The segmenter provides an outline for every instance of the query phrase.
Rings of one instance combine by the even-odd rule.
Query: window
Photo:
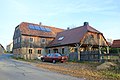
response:
[[[29,49],[29,54],[32,54],[32,49]]]
[[[62,54],[64,54],[64,48],[62,48]]]
[[[54,53],[58,53],[58,49],[53,49]]]
[[[29,41],[32,42],[33,42],[33,38],[30,38]]]
[[[45,44],[46,40],[45,38],[41,38],[41,43],[44,44]]]
[[[15,39],[15,45],[17,43],[17,39]]]
[[[38,50],[38,54],[41,54],[41,50]]]
[[[18,43],[17,42],[17,38],[15,39],[14,40],[14,44]]]
[[[59,40],[63,40],[65,38],[62,36],[57,39]]]
[[[56,52],[55,57],[60,57],[61,56],[58,52],[57,54]]]
[[[18,42],[20,42],[20,36],[18,39]]]
[[[47,54],[47,57],[50,57],[51,54]]]
[[[48,52],[50,53],[52,51],[49,50]]]

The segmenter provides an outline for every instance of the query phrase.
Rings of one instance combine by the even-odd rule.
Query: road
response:
[[[0,55],[0,80],[85,80],[81,78],[77,78],[66,75],[61,74],[54,72],[52,72],[48,70],[40,68],[35,67],[35,66],[26,62],[14,60],[10,58],[10,54],[4,54]]]

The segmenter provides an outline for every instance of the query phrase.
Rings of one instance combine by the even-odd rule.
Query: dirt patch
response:
[[[63,74],[72,76],[80,78],[84,78],[86,80],[120,80],[120,64],[118,63],[110,63],[112,62],[108,63],[110,62],[106,63],[105,61],[105,63],[91,62],[83,62],[77,63],[73,62],[59,63],[54,64],[52,63],[46,62],[42,62],[39,60],[23,60],[21,61],[26,61],[30,63],[31,64],[36,65],[38,67],[50,70],[56,72]],[[103,67],[101,68],[104,68],[106,65],[113,66],[113,67],[109,69],[96,69],[101,66]],[[117,64],[118,66],[116,67],[115,65]]]
[[[116,67],[117,65],[117,64],[110,62],[106,62],[102,64],[98,66],[97,65],[97,70],[103,70],[110,69],[112,67]]]
[[[95,69],[93,68],[96,66],[81,63],[76,63],[68,62],[66,63],[59,63],[55,64],[49,63],[43,63],[37,64],[37,67],[40,67],[51,70],[52,71],[59,72],[60,73],[69,75],[80,78],[84,78],[88,80],[103,80],[104,79],[105,80],[105,77],[101,76],[103,75]]]

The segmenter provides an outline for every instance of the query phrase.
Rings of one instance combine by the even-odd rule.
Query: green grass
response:
[[[111,71],[105,70],[100,72],[104,75],[102,76],[104,76],[110,79],[116,80],[120,80],[120,73],[114,73],[114,71]]]
[[[110,59],[115,59],[115,60],[120,58],[118,57],[120,56],[110,56]],[[107,56],[102,57],[105,59],[107,59]]]
[[[115,63],[117,64],[117,66],[111,67],[110,69],[104,70],[99,71],[106,77],[110,79],[116,80],[120,80],[120,64],[119,63]]]

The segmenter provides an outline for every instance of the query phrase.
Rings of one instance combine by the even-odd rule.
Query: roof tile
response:
[[[110,47],[116,48],[120,48],[120,39],[116,40],[114,40],[112,46]]]
[[[19,28],[21,32],[21,34],[28,35],[38,36],[47,37],[55,37],[57,33],[61,32],[62,31],[64,30],[62,29],[49,26],[41,25],[31,23],[23,22],[19,25]],[[46,32],[37,30],[33,30],[29,29],[28,25],[42,26],[43,27],[51,29],[51,31],[50,32]]]
[[[58,33],[55,39],[51,42],[49,46],[53,46],[64,45],[68,44],[79,43],[82,39],[86,33],[86,32],[90,31],[89,32],[99,33],[103,34],[102,33],[95,29],[90,26],[86,25],[88,26],[83,25],[85,26],[82,26],[75,28],[63,31],[63,32]],[[65,37],[61,40],[59,40],[60,37]]]

